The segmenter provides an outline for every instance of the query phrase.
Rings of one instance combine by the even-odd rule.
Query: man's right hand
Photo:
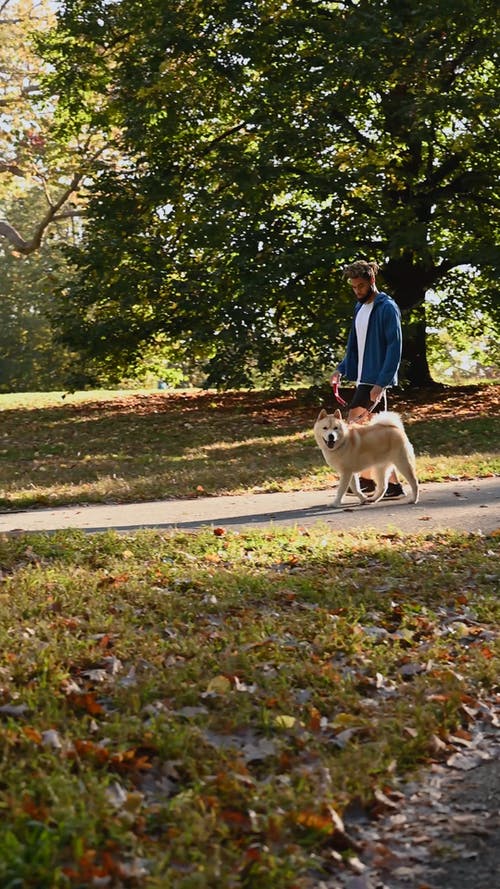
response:
[[[340,383],[341,376],[342,376],[340,372],[336,371],[332,375],[330,379],[330,385],[332,385]]]

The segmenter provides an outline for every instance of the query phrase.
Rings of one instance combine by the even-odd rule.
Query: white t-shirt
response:
[[[358,347],[358,361],[357,386],[361,383],[370,384],[374,384],[374,381],[366,380],[361,380],[363,361],[368,325],[374,302],[363,304],[356,315],[355,325]]]

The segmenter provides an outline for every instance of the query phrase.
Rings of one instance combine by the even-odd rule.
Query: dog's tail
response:
[[[404,426],[402,421],[400,415],[394,412],[387,411],[383,411],[379,413],[374,415],[372,420],[372,424],[378,423],[379,424],[391,426],[395,426],[399,428],[404,431]]]

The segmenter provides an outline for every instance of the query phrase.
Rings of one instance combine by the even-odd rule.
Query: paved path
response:
[[[262,527],[270,524],[309,526],[319,521],[334,529],[375,528],[379,530],[398,528],[406,533],[445,528],[487,533],[500,528],[500,476],[466,481],[422,484],[420,501],[417,505],[409,504],[404,500],[359,506],[354,497],[348,497],[346,507],[338,510],[332,508],[333,488],[315,491],[211,497],[192,500],[167,500],[145,503],[78,506],[17,512],[0,513],[0,534],[17,530],[34,531],[50,531],[66,528],[79,528],[91,532],[114,528],[123,532],[147,528],[164,529],[168,528],[193,529],[205,526],[223,526],[227,528]]]

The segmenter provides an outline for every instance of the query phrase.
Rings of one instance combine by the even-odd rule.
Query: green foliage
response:
[[[75,0],[58,13],[59,24],[46,43],[46,56],[56,69],[50,89],[59,91],[61,127],[103,127],[121,155],[120,163],[102,161],[94,172],[89,219],[81,247],[71,255],[81,274],[60,314],[68,343],[118,375],[144,346],[161,334],[183,346],[187,357],[193,348],[215,351],[207,366],[207,383],[222,386],[251,384],[260,376],[292,381],[306,374],[319,377],[341,354],[352,305],[340,281],[341,264],[360,255],[383,261],[383,281],[406,313],[423,302],[427,289],[446,283],[448,273],[461,264],[473,265],[490,281],[498,271],[498,137],[495,4],[488,0],[479,8],[469,0],[448,0],[437,7],[428,0],[348,3],[208,2],[179,3],[172,0],[129,0],[112,4]]]
[[[461,269],[451,274],[446,288],[440,289],[433,295],[426,307],[426,317],[429,328],[428,339],[429,357],[436,375],[441,379],[450,381],[462,381],[466,379],[492,379],[500,375],[500,350],[498,334],[500,314],[500,303],[497,290],[487,283],[471,269]]]

